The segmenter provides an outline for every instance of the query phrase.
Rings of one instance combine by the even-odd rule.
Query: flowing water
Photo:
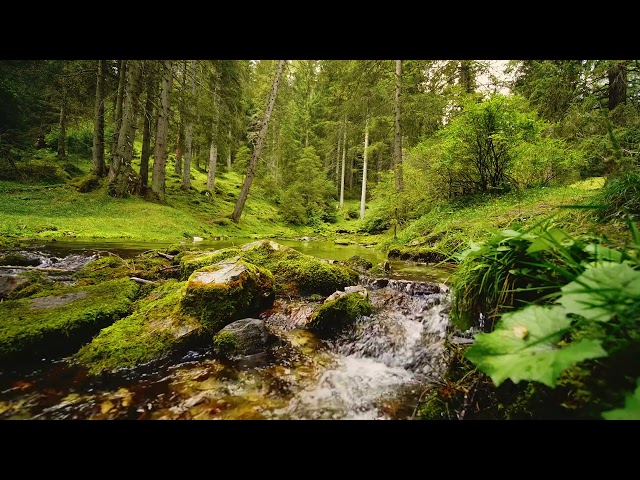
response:
[[[446,365],[446,354],[442,343],[448,332],[450,298],[431,283],[417,281],[416,265],[411,265],[410,281],[399,279],[365,284],[377,313],[360,318],[353,327],[333,340],[321,340],[299,326],[320,302],[280,298],[273,307],[259,315],[282,342],[271,352],[231,361],[218,358],[207,349],[195,350],[121,374],[98,377],[88,376],[83,368],[69,364],[63,359],[46,359],[15,371],[0,371],[0,419],[407,419],[412,417],[420,395],[429,384],[441,376]],[[55,245],[58,250],[33,247],[51,264],[78,267],[101,250],[126,255],[152,248],[148,244],[117,250],[115,245],[75,245]],[[317,255],[323,258],[343,259],[355,254],[380,262],[375,251],[359,246],[349,245],[349,251],[343,252],[336,248]],[[451,271],[425,268],[421,278],[439,281]],[[299,250],[309,253],[309,244]]]

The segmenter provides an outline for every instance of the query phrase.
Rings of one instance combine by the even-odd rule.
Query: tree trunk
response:
[[[101,177],[105,175],[104,146],[104,73],[106,69],[106,60],[98,60],[97,65],[97,77],[94,116],[93,149],[92,147],[92,174]]]
[[[395,81],[395,124],[394,147],[393,151],[395,184],[397,192],[401,192],[403,188],[402,159],[401,113],[401,86],[402,60],[396,60]]]
[[[120,60],[119,67],[119,78],[116,102],[115,118],[114,119],[115,123],[114,128],[112,142],[111,155],[115,152],[117,147],[118,137],[121,125],[122,117],[122,112],[124,99],[127,62],[126,60]]]
[[[626,63],[623,61],[615,61],[608,67],[608,105],[609,111],[614,110],[619,104],[626,104],[627,84],[627,72]]]
[[[168,121],[173,72],[173,66],[171,61],[165,60],[162,78],[162,83],[160,103],[160,109],[158,113],[157,128],[152,176],[152,190],[160,200],[164,201],[165,197],[165,177],[167,154]]]
[[[340,208],[342,209],[344,205],[344,192],[345,180],[346,158],[346,152],[347,148],[346,139],[346,119],[343,125],[343,134],[342,157],[341,181],[340,186]]]
[[[362,188],[361,196],[360,215],[360,219],[364,219],[365,212],[366,198],[367,174],[368,149],[369,143],[369,139],[368,116],[365,122],[365,138],[364,142],[363,165]]]
[[[230,171],[232,166],[231,162],[231,158],[232,142],[231,129],[229,129],[228,134],[228,148],[227,163],[227,167],[228,171]]]
[[[341,141],[340,143],[341,138],[340,131],[338,131],[337,146],[336,166],[335,171],[335,181],[336,185],[339,185],[340,173],[340,151]]]
[[[460,75],[459,80],[460,84],[463,88],[466,93],[473,93],[473,85],[471,67],[471,60],[460,60]]]
[[[143,129],[142,144],[140,166],[141,185],[146,188],[148,184],[148,176],[149,160],[151,153],[151,135],[153,115],[153,98],[156,85],[156,79],[154,75],[150,74],[148,77],[146,87],[146,98],[143,122]]]
[[[190,95],[188,106],[188,114],[185,137],[186,145],[183,173],[182,189],[188,191],[191,189],[190,177],[190,173],[192,153],[192,139],[194,110],[193,105],[195,101],[195,84],[196,64],[196,60],[191,60]]]
[[[178,128],[178,135],[176,145],[176,157],[174,167],[174,173],[181,175],[182,173],[182,163],[183,147],[184,141],[182,133],[183,133],[182,124],[182,118],[180,118]],[[182,115],[179,116],[182,117]]]
[[[66,158],[66,128],[67,106],[67,91],[66,80],[64,77],[62,80],[62,96],[59,120],[59,131],[57,149],[57,154],[58,158]],[[63,74],[64,72],[64,66],[63,68]]]
[[[285,60],[279,60],[266,110],[265,115],[249,165],[247,175],[245,178],[236,206],[232,215],[233,221],[237,223],[242,213],[249,191],[252,182],[256,172],[257,164],[265,139],[269,121],[272,112],[276,97],[278,85],[285,62]]]
[[[142,61],[132,60],[128,63],[125,93],[122,110],[122,120],[116,149],[113,153],[110,169],[108,176],[109,184],[109,192],[112,196],[123,197],[139,189],[138,181],[130,167],[133,151],[133,145],[135,137],[135,129],[139,98],[142,90]]]
[[[218,151],[217,144],[218,116],[218,100],[217,96],[218,88],[218,84],[216,81],[213,94],[214,96],[213,101],[214,109],[212,123],[210,149],[207,180],[206,189],[211,191],[213,193],[216,172]]]
[[[218,156],[217,146],[214,139],[212,139],[210,146],[209,162],[208,169],[209,169],[207,179],[206,189],[213,193],[215,180],[215,176],[217,163],[217,154]]]

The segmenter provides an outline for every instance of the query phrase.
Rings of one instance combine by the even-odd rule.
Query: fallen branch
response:
[[[156,252],[157,255],[167,259],[171,261],[173,261],[175,257],[174,255],[171,255],[160,252]]]
[[[164,267],[159,270],[161,272],[163,272],[171,270],[176,270],[180,267],[176,266],[167,266],[169,267]]]
[[[156,285],[156,282],[144,279],[137,277],[130,277],[130,281],[131,280],[137,283],[145,285],[148,284],[152,285]]]
[[[72,270],[49,267],[22,266],[0,266],[0,269],[12,269],[27,270],[31,270],[51,272],[55,272],[70,273],[74,271]]]

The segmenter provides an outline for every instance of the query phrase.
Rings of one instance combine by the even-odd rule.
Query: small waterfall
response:
[[[449,293],[436,284],[425,282],[389,281],[383,287],[370,290],[370,297],[377,313],[360,318],[353,329],[327,344],[329,352],[335,357],[334,364],[321,374],[317,382],[308,386],[292,398],[288,406],[275,413],[283,418],[343,419],[368,419],[407,418],[411,412],[406,409],[407,403],[415,404],[422,388],[427,383],[441,377],[446,365],[445,350],[443,344],[449,324],[448,309],[450,305]],[[404,405],[404,416],[396,411],[398,403]]]

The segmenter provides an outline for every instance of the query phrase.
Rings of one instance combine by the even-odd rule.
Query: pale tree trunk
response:
[[[471,61],[467,60],[460,60],[460,75],[459,80],[461,85],[466,93],[473,93],[473,85],[471,67]]]
[[[117,147],[118,137],[121,125],[123,104],[124,99],[127,61],[125,60],[120,60],[119,67],[119,80],[116,100],[115,119],[114,117],[115,122],[112,143],[111,154],[113,155]]]
[[[143,130],[141,154],[140,167],[141,185],[146,188],[148,184],[148,176],[149,160],[151,153],[151,135],[153,115],[153,98],[156,85],[156,76],[150,73],[147,80],[146,91],[146,98],[143,122]]]
[[[249,163],[248,172],[246,176],[236,205],[232,217],[233,221],[237,223],[241,215],[256,171],[258,159],[260,155],[266,136],[269,120],[272,112],[276,97],[278,86],[283,68],[286,60],[279,60],[274,78],[271,92],[260,131],[257,140],[256,145]]]
[[[108,178],[110,186],[109,190],[111,195],[121,197],[137,189],[135,185],[138,181],[130,175],[132,172],[130,167],[132,158],[138,102],[142,89],[142,61],[132,60],[128,63],[125,96],[122,109],[122,120],[116,149],[113,154]]]
[[[164,70],[162,76],[162,82],[160,104],[160,109],[158,113],[157,128],[152,176],[152,190],[160,200],[164,201],[165,197],[165,182],[167,151],[168,125],[168,121],[173,72],[173,65],[171,61],[164,60]]]
[[[179,121],[178,128],[178,135],[176,145],[176,157],[174,167],[174,172],[179,175],[182,175],[182,164],[184,148],[184,103],[182,91],[181,94],[178,98]],[[185,75],[187,63],[184,61],[180,70],[181,72],[181,85],[185,85]]]
[[[397,193],[403,191],[402,154],[401,114],[401,82],[402,60],[396,60],[395,81],[395,124],[394,147],[393,151],[395,184]]]
[[[341,137],[340,133],[338,130],[337,147],[336,165],[335,172],[335,181],[337,186],[339,183],[339,175],[340,169],[339,171],[340,161],[340,149],[341,141],[340,143]]]
[[[369,139],[368,116],[365,122],[365,138],[364,142],[363,165],[362,190],[361,195],[360,215],[360,219],[364,219],[365,212],[366,198],[367,176],[368,149],[369,143]]]
[[[193,104],[195,100],[195,84],[196,64],[196,60],[191,60],[190,91],[191,95],[189,99],[188,117],[187,121],[185,138],[186,144],[183,173],[182,189],[187,191],[191,189],[190,177],[190,173],[192,153],[192,140],[194,111]]]
[[[104,146],[104,75],[106,68],[106,60],[98,60],[97,65],[97,74],[96,91],[94,113],[94,128],[93,137],[92,160],[92,174],[101,177],[105,175]]]
[[[217,146],[213,138],[210,145],[209,161],[208,170],[209,168],[207,179],[206,189],[213,193],[215,181],[215,175],[217,163],[217,157],[218,155]]]
[[[214,87],[214,100],[213,98],[214,110],[212,123],[211,138],[209,160],[207,180],[206,189],[210,191],[213,194],[217,164],[218,149],[217,146],[218,115],[218,97],[217,99],[218,83]]]
[[[67,106],[67,81],[65,77],[66,69],[66,61],[63,65],[62,90],[62,96],[59,120],[59,132],[57,148],[57,156],[60,158],[66,158],[66,128]]]
[[[346,159],[346,152],[347,148],[346,139],[346,119],[343,125],[343,134],[342,167],[341,172],[340,195],[340,208],[343,208],[344,204],[344,193],[345,181]]]
[[[228,171],[230,171],[232,166],[231,161],[231,154],[232,142],[231,129],[229,129],[228,134],[228,146],[227,163],[227,167]]]

